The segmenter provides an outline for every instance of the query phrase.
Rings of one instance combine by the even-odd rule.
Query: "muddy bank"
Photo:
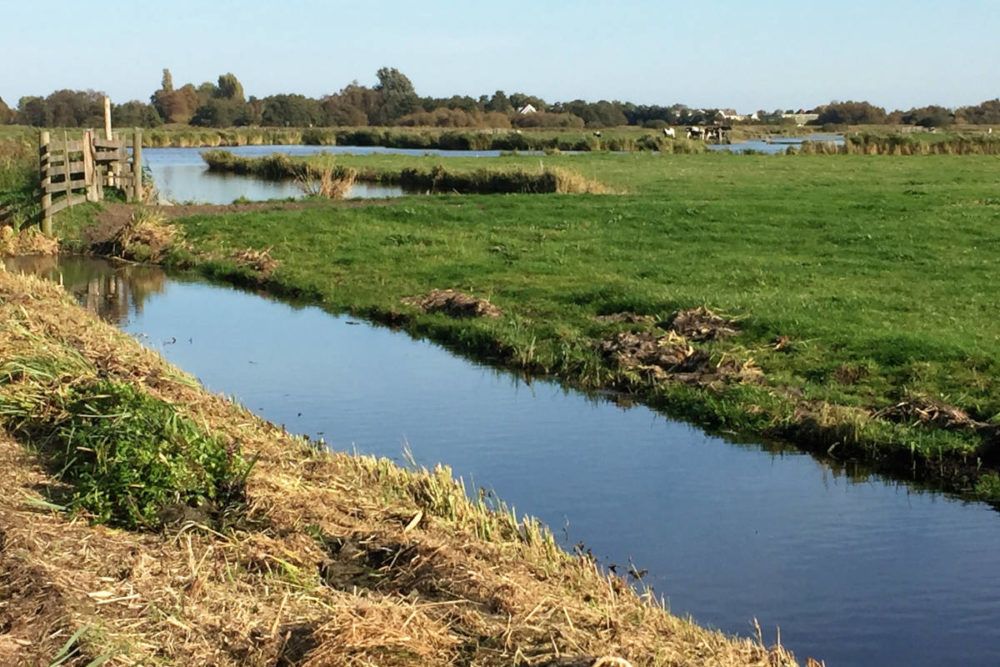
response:
[[[49,663],[67,644],[71,665],[106,657],[114,664],[158,662],[168,664],[595,664],[603,657],[621,657],[635,664],[791,665],[787,654],[709,632],[670,615],[636,594],[624,580],[600,574],[589,559],[561,553],[543,527],[469,501],[445,470],[407,472],[384,460],[322,452],[219,397],[204,392],[193,381],[129,338],[71,304],[57,286],[0,272],[0,400],[12,401],[26,390],[25,359],[44,359],[49,367],[78,369],[31,379],[65,389],[94,378],[121,383],[170,406],[256,464],[246,481],[246,523],[216,531],[195,516],[157,531],[135,531],[93,525],[56,507],[66,496],[66,481],[46,466],[45,448],[35,449],[29,435],[0,432],[0,456],[5,493],[0,500],[0,614],[0,663]]]

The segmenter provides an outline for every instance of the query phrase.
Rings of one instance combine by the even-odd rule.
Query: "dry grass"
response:
[[[104,230],[100,237],[91,239],[92,248],[100,254],[141,262],[158,262],[176,244],[180,242],[180,232],[178,227],[168,224],[166,214],[156,208],[138,207],[132,210],[130,217],[113,230]]]
[[[604,184],[594,179],[588,178],[576,172],[562,168],[547,168],[546,172],[555,180],[555,188],[554,192],[568,194],[611,194],[615,192]]]
[[[40,232],[37,227],[27,227],[19,232],[14,230],[11,226],[0,226],[0,257],[9,256],[36,255],[54,255],[59,253],[59,243],[57,238],[48,236]]]
[[[256,250],[249,248],[243,250],[233,251],[231,258],[239,265],[248,268],[260,275],[261,279],[269,277],[279,265],[279,262],[270,255],[270,248],[260,250]]]
[[[620,657],[636,665],[794,665],[786,651],[708,631],[672,615],[619,579],[602,573],[590,560],[561,552],[545,528],[484,501],[471,501],[447,469],[406,471],[386,460],[323,452],[201,387],[129,338],[70,303],[57,286],[0,271],[0,360],[26,356],[78,361],[79,373],[127,382],[178,407],[185,415],[259,460],[247,485],[255,527],[220,534],[192,521],[164,534],[130,532],[87,524],[46,503],[56,483],[31,450],[0,429],[0,660],[0,664],[47,664],[69,643],[70,665],[107,656],[108,664],[319,665],[467,664],[486,665],[596,664],[601,657]],[[20,378],[0,379],[0,393],[14,391]]]
[[[478,317],[498,318],[502,316],[502,310],[485,299],[476,297],[462,292],[451,289],[442,290],[436,289],[423,296],[408,297],[401,300],[404,304],[417,307],[427,313],[443,313],[455,318]]]
[[[306,174],[296,177],[296,183],[306,196],[319,197],[338,200],[345,198],[355,183],[358,175],[356,171],[351,169],[336,168],[330,165],[311,168]]]

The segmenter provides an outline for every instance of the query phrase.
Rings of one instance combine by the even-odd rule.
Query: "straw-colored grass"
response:
[[[0,651],[0,664],[85,664],[105,658],[112,665],[181,665],[620,664],[600,658],[621,658],[635,665],[791,665],[793,660],[784,650],[713,633],[672,615],[620,579],[601,572],[590,560],[561,552],[545,527],[484,501],[471,500],[446,469],[405,471],[387,460],[330,453],[257,418],[229,400],[210,394],[140,344],[72,304],[59,287],[40,280],[0,273],[0,360],[31,356],[78,369],[74,382],[91,375],[132,386],[137,391],[173,406],[187,420],[258,460],[247,482],[248,513],[256,522],[218,533],[195,518],[163,534],[112,529],[72,517],[51,502],[58,482],[33,453],[30,436],[18,441],[0,426]],[[0,394],[9,395],[29,380],[17,375],[0,386]]]

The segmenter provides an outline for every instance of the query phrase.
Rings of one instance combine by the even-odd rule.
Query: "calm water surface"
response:
[[[801,454],[771,454],[756,446],[735,445],[641,407],[626,409],[542,382],[525,383],[512,375],[469,362],[427,342],[321,311],[139,267],[114,270],[104,263],[72,259],[57,268],[53,260],[30,260],[21,268],[62,278],[81,301],[201,379],[210,390],[233,395],[260,415],[299,433],[326,440],[332,447],[399,458],[406,442],[422,464],[446,463],[467,480],[492,489],[519,509],[544,519],[568,545],[583,540],[604,562],[649,569],[646,582],[667,598],[672,610],[728,632],[750,634],[751,620],[758,617],[770,642],[778,625],[783,642],[799,655],[824,658],[828,665],[997,665],[1000,654],[1000,516],[985,505],[964,503],[858,474],[853,477]]]
[[[716,151],[727,151],[737,153],[752,151],[757,153],[772,154],[784,153],[790,147],[798,147],[805,141],[832,143],[838,145],[842,145],[844,141],[844,135],[824,133],[820,133],[799,137],[774,136],[767,140],[759,139],[737,142],[730,144],[708,144],[708,149]]]

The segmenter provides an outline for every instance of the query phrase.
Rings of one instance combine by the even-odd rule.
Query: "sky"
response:
[[[615,99],[642,103],[744,110],[811,107],[834,100],[868,100],[881,106],[906,109],[933,103],[953,107],[1000,97],[1000,0],[699,0],[544,0],[464,1],[178,0],[155,2],[107,0],[103,2],[0,0],[0,96],[12,106],[24,95],[44,95],[61,88],[102,90],[118,102],[147,98],[160,84],[162,68],[169,67],[176,85],[216,80],[220,73],[235,72],[249,96],[293,92],[316,97],[335,92],[353,80],[372,86],[379,66],[396,67],[409,77],[420,95],[489,94],[498,89],[537,95],[549,101]]]

